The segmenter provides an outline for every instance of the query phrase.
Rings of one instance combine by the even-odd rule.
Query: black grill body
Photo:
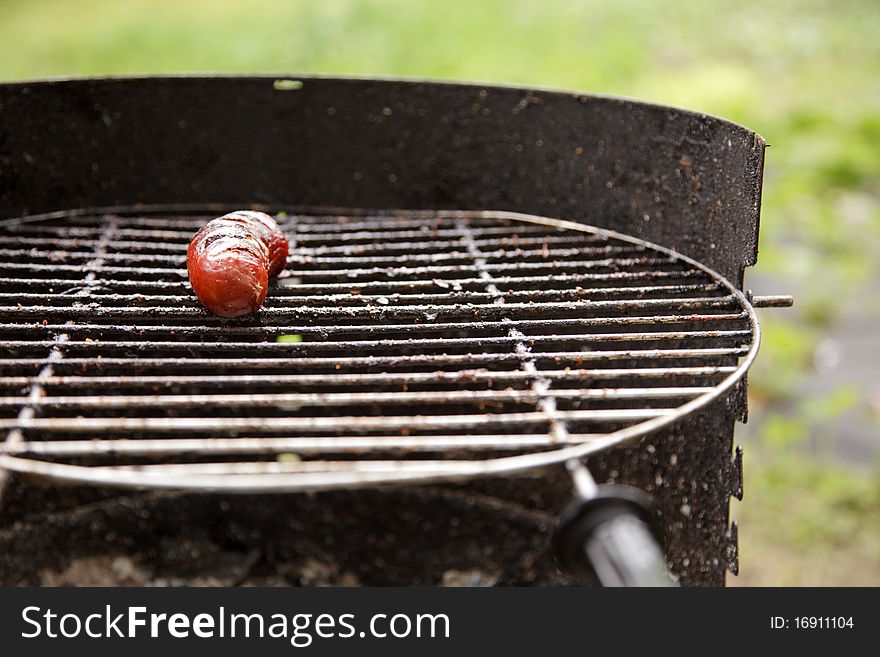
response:
[[[741,286],[744,268],[755,263],[764,141],[752,131],[721,120],[676,109],[567,92],[435,83],[298,77],[287,81],[273,78],[174,78],[65,81],[0,85],[0,218],[83,207],[221,203],[356,208],[507,210],[564,218],[620,231],[669,247],[699,260]],[[0,580],[6,583],[34,582],[39,566],[61,568],[70,556],[110,550],[136,552],[160,571],[184,572],[193,565],[175,547],[196,539],[223,551],[260,554],[263,569],[279,568],[331,550],[341,566],[365,584],[441,583],[443,571],[477,568],[508,584],[563,583],[547,547],[553,520],[571,497],[571,482],[561,467],[543,472],[465,484],[406,488],[383,492],[348,492],[228,499],[196,494],[123,494],[87,489],[32,488],[14,479],[0,512]],[[651,494],[664,522],[672,570],[684,585],[723,585],[726,571],[737,569],[736,529],[729,526],[729,496],[742,494],[741,459],[732,449],[734,424],[745,416],[744,384],[710,406],[645,440],[643,446],[617,449],[588,461],[597,480],[632,484]],[[45,564],[34,564],[34,553],[45,555]]]

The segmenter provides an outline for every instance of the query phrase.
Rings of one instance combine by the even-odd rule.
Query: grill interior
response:
[[[299,490],[461,477],[486,472],[486,462],[589,443],[598,447],[678,415],[683,405],[710,393],[735,373],[753,338],[748,310],[723,280],[659,248],[596,230],[487,212],[276,212],[292,247],[287,269],[272,286],[262,312],[251,318],[223,320],[204,311],[188,287],[185,250],[196,229],[222,211],[214,207],[58,213],[38,221],[7,221],[0,228],[0,427],[7,435],[0,454],[0,467],[45,477],[122,486],[239,490]]]

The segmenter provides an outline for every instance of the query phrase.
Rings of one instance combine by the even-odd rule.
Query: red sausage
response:
[[[284,235],[273,218],[264,213],[255,211],[237,211],[220,218],[237,221],[247,226],[263,240],[269,251],[269,269],[268,274],[269,278],[274,278],[285,268],[288,251],[288,243]]]
[[[187,261],[190,282],[199,300],[212,312],[223,317],[236,317],[256,312],[262,304],[266,296],[269,278],[275,276],[284,268],[288,251],[287,241],[273,219],[264,213],[249,211],[237,211],[211,221],[197,232],[188,248]]]

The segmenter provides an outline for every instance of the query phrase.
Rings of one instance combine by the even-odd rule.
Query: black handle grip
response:
[[[555,547],[558,559],[563,568],[590,583],[605,586],[655,587],[676,585],[667,568],[662,543],[662,528],[658,522],[646,495],[639,490],[627,487],[606,485],[598,487],[596,494],[588,499],[577,499],[565,513],[555,536]]]

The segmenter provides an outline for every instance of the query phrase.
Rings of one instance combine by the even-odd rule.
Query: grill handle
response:
[[[594,487],[590,498],[577,498],[564,513],[554,539],[557,558],[563,568],[586,583],[608,587],[671,587],[677,584],[668,571],[662,544],[662,528],[657,520],[647,496],[637,489],[623,486],[603,485]]]

